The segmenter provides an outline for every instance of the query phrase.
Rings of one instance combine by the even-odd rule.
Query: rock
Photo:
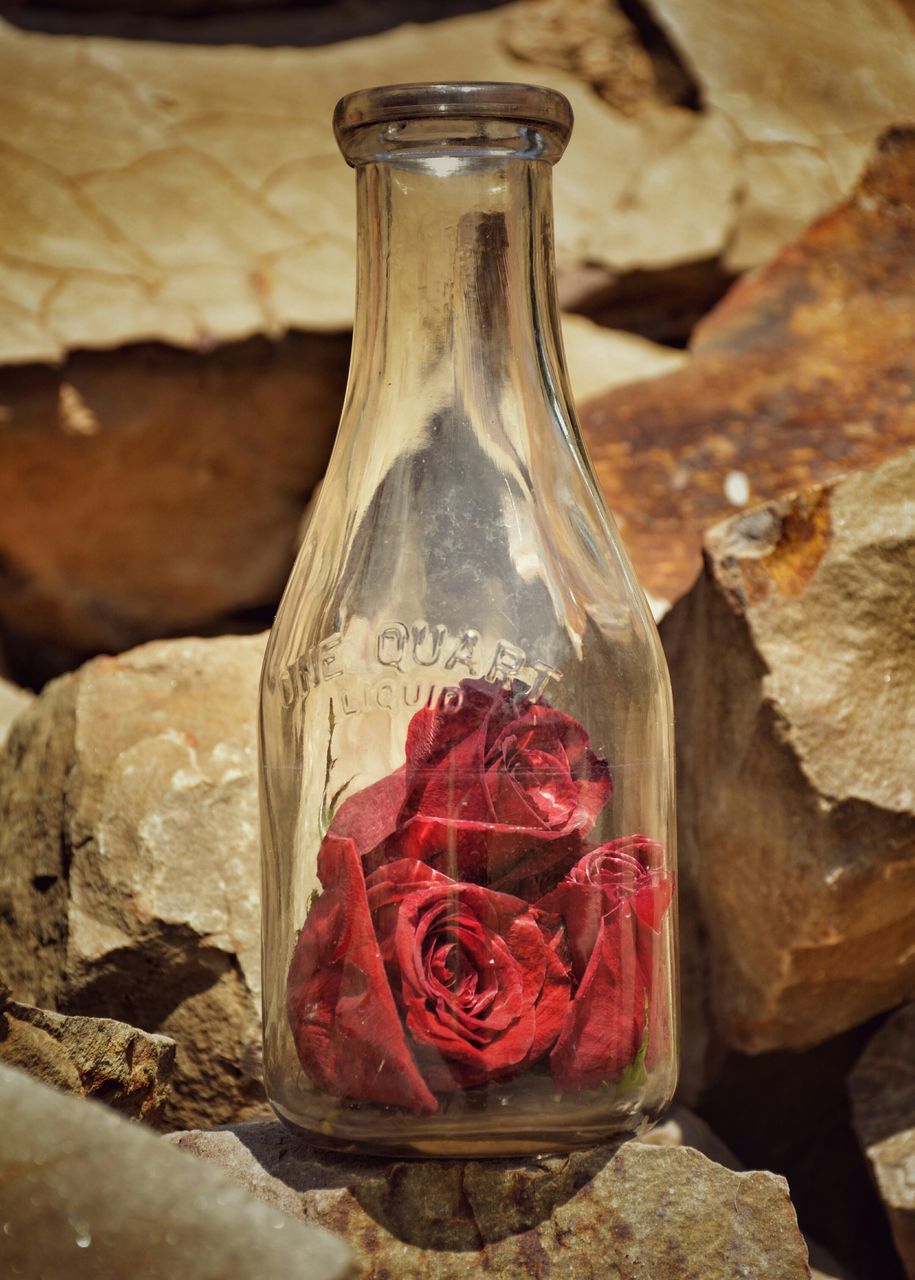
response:
[[[396,1276],[400,1280],[459,1280],[484,1273],[498,1278],[575,1276],[577,1280],[662,1280],[694,1276],[709,1280],[764,1274],[767,1280],[801,1280],[808,1276],[807,1255],[784,1180],[764,1172],[733,1174],[687,1148],[658,1148],[637,1143],[533,1160],[421,1162],[366,1160],[331,1155],[306,1146],[277,1123],[244,1125],[221,1131],[171,1134],[167,1141],[219,1165],[250,1192],[292,1216],[329,1228],[346,1238],[366,1268],[365,1280]]]
[[[260,1074],[258,851],[255,714],[264,637],[158,641],[114,658],[99,658],[50,685],[17,722],[0,760],[0,968],[16,998],[69,1013],[118,1018],[178,1042],[172,1097],[164,1113],[170,1125],[214,1124],[257,1113],[264,1106]]]
[[[78,352],[59,368],[0,369],[0,397],[6,417],[0,436],[0,614],[23,641],[19,667],[40,682],[55,671],[28,669],[36,638],[84,655],[101,650],[118,651],[151,636],[195,628],[217,617],[276,601],[291,566],[295,532],[305,498],[322,473],[333,442],[346,374],[349,337],[313,335],[272,343],[260,338],[197,355],[146,344],[111,352]],[[72,655],[64,652],[57,668],[75,665]]]
[[[647,1145],[670,1147],[688,1147],[697,1150],[714,1162],[736,1172],[741,1172],[744,1168],[732,1151],[720,1139],[700,1116],[681,1104],[677,1104],[670,1109],[660,1122],[640,1140]]]
[[[852,185],[877,135],[890,123],[911,116],[915,78],[915,37],[906,3],[889,0],[878,7],[863,0],[813,0],[801,7],[784,0],[761,6],[738,0],[723,11],[716,0],[650,0],[648,7],[697,82],[705,108],[719,111],[735,133],[742,162],[743,180],[737,234],[726,250],[729,263],[740,270],[765,260],[776,246],[786,243]],[[880,76],[860,75],[861,67],[880,65]]]
[[[68,1280],[122,1280],[127,1276],[142,1276],[144,1280],[281,1280],[351,1280],[351,1256],[344,1243],[323,1230],[292,1221],[239,1190],[216,1170],[194,1163],[139,1126],[127,1122],[94,1102],[65,1097],[12,1069],[0,1065],[0,1223],[0,1273],[10,1277],[64,1277]]]
[[[915,300],[906,284],[915,266],[915,127],[891,131],[882,141],[877,156],[852,199],[811,228],[801,242],[760,273],[741,282],[697,331],[688,365],[666,376],[613,390],[581,406],[582,425],[603,492],[618,521],[642,583],[653,597],[673,603],[691,584],[699,570],[702,530],[741,507],[872,465],[915,444]]]
[[[874,1022],[855,1028],[805,1052],[777,1051],[751,1056],[730,1052],[697,1104],[702,1118],[745,1166],[770,1169],[787,1178],[800,1223],[808,1236],[811,1264],[828,1275],[865,1280],[903,1280],[885,1215],[852,1127],[847,1091],[848,1074],[874,1031]]]
[[[23,141],[5,160],[1,224],[9,262],[0,275],[4,335],[0,363],[56,360],[77,349],[105,349],[151,339],[190,349],[289,331],[343,331],[351,326],[355,275],[355,205],[352,174],[339,155],[330,124],[335,101],[355,85],[427,79],[432,66],[440,79],[530,80],[532,71],[501,47],[505,9],[398,27],[374,36],[307,48],[210,47],[100,38],[52,36],[0,26],[0,54],[10,126]],[[633,121],[612,110],[574,75],[538,65],[535,78],[568,94],[577,123],[556,190],[558,254],[563,262],[592,262],[615,270],[705,258],[720,252],[732,229],[737,172],[730,129],[722,119],[670,106]],[[39,104],[31,89],[37,79],[50,87]]]
[[[502,36],[511,53],[525,61],[567,69],[592,86],[613,107],[625,115],[635,115],[648,106],[668,103],[693,105],[697,90],[683,63],[644,10],[626,12],[610,0],[527,0],[508,7]]]
[[[851,1074],[849,1085],[855,1129],[862,1148],[866,1154],[888,1215],[896,1246],[908,1277],[915,1277],[915,1003],[910,1003],[894,1013],[869,1043]]]
[[[915,450],[877,468],[752,509],[712,529],[706,537],[706,566],[695,587],[660,624],[671,674],[678,730],[679,842],[685,899],[694,904],[707,942],[710,993],[717,1032],[731,1046],[746,1052],[812,1046],[915,993],[915,785],[910,764],[915,750],[915,592]]]
[[[686,361],[686,356],[679,350],[663,347],[632,334],[607,329],[582,316],[565,314],[561,318],[563,340],[572,389],[577,402],[615,386],[653,377],[679,369]]]
[[[25,710],[33,700],[32,693],[17,686],[4,678],[0,677],[0,748],[5,741],[12,724],[19,714]]]
[[[736,1172],[745,1172],[745,1166],[702,1118],[685,1106],[678,1104],[673,1106],[663,1119],[640,1140],[646,1144],[667,1147],[688,1147],[697,1150],[714,1162]],[[811,1280],[847,1280],[847,1274],[823,1247],[808,1238],[807,1243],[811,1264],[818,1264],[811,1271]]]
[[[128,1116],[153,1123],[159,1119],[168,1096],[175,1055],[175,1042],[164,1036],[152,1035],[114,1020],[62,1015],[9,1000],[0,988],[0,1063],[26,1071],[40,1081],[81,1097],[95,1097]]]

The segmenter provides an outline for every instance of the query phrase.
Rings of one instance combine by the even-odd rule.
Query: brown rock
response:
[[[153,1124],[159,1119],[168,1096],[175,1055],[175,1043],[167,1037],[149,1034],[114,1020],[62,1015],[8,1000],[0,988],[0,1062],[25,1071],[42,1082],[82,1097],[95,1097],[127,1115]]]
[[[513,1280],[521,1275],[599,1280],[686,1280],[733,1280],[753,1274],[772,1280],[806,1280],[807,1256],[783,1179],[764,1173],[732,1174],[689,1148],[656,1148],[637,1143],[536,1160],[460,1162],[358,1160],[317,1151],[274,1124],[242,1125],[225,1131],[172,1134],[167,1141],[217,1164],[259,1198],[295,1217],[328,1227],[346,1238],[365,1267],[365,1280],[394,1276],[401,1280],[456,1280],[481,1274]]]
[[[915,1002],[894,1013],[870,1042],[856,1065],[849,1082],[855,1128],[887,1212],[897,1249],[909,1278],[915,1277]]]
[[[255,706],[264,637],[156,642],[115,658],[101,658],[52,683],[18,721],[0,761],[0,969],[18,999],[72,1013],[111,1017],[175,1038],[178,1045],[172,1097],[164,1113],[170,1124],[215,1123],[255,1113],[262,1104],[260,1063],[258,875]]]
[[[112,353],[78,353],[59,368],[0,370],[0,392],[7,416],[0,430],[0,613],[16,633],[66,645],[80,653],[121,649],[149,636],[196,627],[211,619],[276,600],[290,568],[295,532],[305,497],[322,473],[333,442],[346,370],[349,338],[312,335],[272,343],[258,339],[196,356],[147,344]]]
[[[697,332],[688,366],[662,378],[610,391],[582,407],[583,426],[603,491],[620,525],[641,580],[653,597],[672,602],[688,588],[699,569],[702,530],[746,503],[776,497],[805,484],[828,480],[847,470],[866,467],[915,444],[915,302],[908,280],[915,269],[915,128],[892,130],[882,141],[875,161],[850,201],[812,227],[801,241],[763,272],[740,283]]]
[[[290,1280],[352,1280],[351,1255],[344,1243],[322,1230],[293,1221],[246,1195],[216,1170],[193,1163],[152,1134],[90,1101],[64,1097],[19,1072],[0,1065],[0,1224],[0,1272],[5,1277],[51,1277],[69,1280],[122,1280],[133,1275],[148,1280]]]
[[[714,528],[706,538],[706,566],[695,587],[662,622],[661,631],[671,671],[676,713],[682,879],[706,939],[712,1003],[718,1033],[732,1046],[749,1052],[814,1045],[915,993],[915,791],[911,767],[915,743],[915,506],[914,450],[875,469],[759,507]]]

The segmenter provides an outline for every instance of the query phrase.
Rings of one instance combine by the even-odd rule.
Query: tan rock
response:
[[[27,690],[21,688],[0,676],[0,747],[5,740],[14,721],[33,701],[34,695]]]
[[[173,1037],[178,1046],[172,1096],[164,1115],[171,1124],[213,1124],[258,1112],[263,1097],[260,1079],[258,852],[255,711],[263,637],[156,642],[115,658],[100,658],[51,684],[17,723],[0,761],[0,970],[17,998],[70,1013],[112,1017]]]
[[[743,174],[740,216],[736,238],[728,248],[727,261],[738,270],[757,264],[800,233],[804,225],[850,189],[877,136],[887,125],[910,117],[915,96],[915,33],[906,4],[891,0],[811,0],[800,7],[788,0],[760,5],[748,0],[733,0],[724,7],[715,0],[650,0],[649,7],[699,84],[703,102],[729,122],[738,142]],[[877,67],[880,74],[864,74],[861,69]]]
[[[251,1198],[216,1170],[193,1163],[152,1134],[92,1101],[64,1097],[20,1072],[0,1065],[0,1223],[0,1272],[6,1277],[59,1277],[68,1280],[123,1280],[127,1276],[142,1276],[144,1280],[290,1280],[352,1280],[351,1255],[344,1243],[318,1228],[293,1221]]]
[[[126,1115],[154,1124],[160,1117],[168,1095],[175,1056],[175,1042],[163,1036],[153,1035],[110,1019],[61,1015],[6,999],[0,989],[0,1063],[19,1068],[45,1083],[81,1097],[95,1097]]]
[[[508,7],[502,35],[509,50],[524,61],[568,69],[595,88],[611,106],[626,115],[635,115],[648,104],[690,102],[695,97],[695,87],[671,48],[656,29],[648,46],[643,42],[645,35],[612,0],[528,0]]]
[[[9,129],[20,141],[4,160],[0,225],[10,266],[0,271],[0,314],[7,318],[0,362],[54,359],[75,348],[105,348],[150,338],[188,347],[290,330],[343,330],[351,324],[355,274],[353,177],[339,156],[330,125],[333,106],[341,94],[368,83],[437,79],[530,79],[530,69],[500,47],[504,13],[490,12],[394,29],[379,35],[310,48],[209,47],[50,36],[1,27],[0,54]],[[721,120],[674,108],[657,108],[635,122],[608,108],[574,75],[538,65],[535,79],[565,91],[576,112],[576,130],[557,183],[557,230],[560,258],[621,268],[718,254],[732,228],[736,168],[730,130]],[[49,87],[36,98],[36,81]]]
[[[869,471],[750,510],[713,529],[706,537],[706,566],[696,585],[660,624],[673,684],[676,715],[682,878],[708,944],[709,981],[717,1030],[732,1046],[749,1052],[814,1045],[915,993],[915,793],[911,765],[915,747],[915,648],[912,638],[915,551],[915,455],[915,450]]]
[[[574,399],[579,401],[611,388],[674,371],[686,362],[686,355],[681,351],[656,344],[632,334],[607,329],[582,316],[565,314],[561,318],[563,341]]]
[[[277,1123],[169,1135],[168,1142],[215,1163],[249,1191],[292,1216],[329,1227],[349,1241],[370,1279],[396,1275],[401,1280],[460,1280],[481,1274],[511,1280],[522,1275],[598,1280],[679,1279],[700,1264],[702,1280],[734,1280],[747,1275],[765,1276],[767,1280],[807,1280],[807,1254],[783,1179],[767,1173],[732,1173],[688,1148],[658,1148],[637,1143],[536,1160],[460,1162],[345,1161],[304,1145]]]
[[[894,1013],[869,1043],[850,1077],[849,1086],[855,1127],[887,1212],[898,1252],[909,1277],[915,1277],[915,1003],[910,1003]]]
[[[581,407],[582,426],[603,491],[617,519],[643,585],[657,600],[673,602],[689,588],[700,568],[703,529],[742,508],[876,463],[915,444],[915,298],[909,285],[915,261],[915,127],[889,131],[853,198],[807,230],[801,241],[760,272],[741,281],[696,332],[688,364],[669,375],[608,391]]]

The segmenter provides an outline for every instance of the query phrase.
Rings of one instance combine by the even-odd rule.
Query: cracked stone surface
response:
[[[328,1232],[292,1220],[244,1193],[218,1170],[196,1164],[147,1131],[91,1101],[63,1096],[23,1073],[0,1065],[0,1267],[3,1277],[65,1277],[69,1280],[121,1280],[130,1275],[150,1280],[289,1280],[353,1280],[350,1250]]]
[[[352,175],[337,151],[330,122],[336,100],[355,85],[428,79],[430,66],[440,79],[528,80],[528,69],[501,45],[502,12],[484,12],[313,48],[209,47],[50,36],[0,26],[0,56],[11,135],[21,140],[2,155],[0,314],[6,323],[0,362],[56,359],[73,348],[102,348],[153,338],[189,348],[266,333],[346,329],[351,325],[355,274],[355,206]],[[612,110],[573,74],[538,65],[536,79],[566,92],[575,109],[576,127],[556,192],[558,249],[561,261],[593,261],[614,267],[708,257],[720,252],[732,222],[737,170],[729,127],[719,118],[670,107],[639,123]],[[62,90],[34,96],[35,80]]]
[[[0,970],[16,999],[68,1013],[110,1017],[171,1037],[178,1043],[172,1095],[164,1114],[169,1124],[213,1124],[258,1113],[263,1104],[260,1077],[258,850],[255,713],[264,637],[159,641],[114,658],[99,658],[51,684],[18,721],[0,759]]]
[[[849,1084],[855,1130],[869,1163],[888,1216],[897,1250],[909,1277],[915,1278],[915,1003],[909,1003],[893,1014],[871,1040],[852,1072]]]
[[[75,1095],[96,1098],[125,1115],[154,1124],[160,1119],[168,1094],[175,1056],[175,1042],[164,1036],[151,1034],[111,1019],[62,1015],[9,1000],[0,986],[0,1062],[21,1069],[42,1082]]]
[[[329,1228],[350,1242],[366,1280],[461,1280],[482,1274],[512,1280],[521,1275],[599,1280],[731,1280],[750,1275],[776,1280],[808,1280],[807,1254],[783,1178],[764,1172],[736,1173],[718,1166],[693,1149],[634,1144],[536,1160],[465,1162],[359,1160],[312,1149],[275,1123],[241,1125],[217,1132],[175,1133],[165,1141],[218,1165],[246,1189],[291,1216]]]
[[[690,587],[700,569],[703,530],[740,509],[874,464],[915,445],[915,297],[908,285],[915,266],[915,126],[888,131],[852,198],[810,227],[798,242],[760,272],[739,282],[696,331],[686,366],[667,375],[609,391],[581,406],[582,426],[603,492],[617,519],[643,585],[656,600],[672,603]]]
[[[678,818],[684,915],[699,928],[684,931],[684,947],[703,942],[704,960],[693,958],[691,972],[707,971],[715,1029],[730,1046],[748,1053],[812,1046],[915,994],[915,792],[911,764],[915,749],[915,449],[870,470],[757,507],[710,530],[705,541],[706,565],[694,588],[662,621],[661,633],[671,673],[677,722]]]

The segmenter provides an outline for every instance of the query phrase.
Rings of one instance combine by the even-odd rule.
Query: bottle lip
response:
[[[420,82],[378,86],[352,92],[339,100],[334,111],[334,131],[341,150],[348,156],[350,141],[355,133],[367,127],[425,120],[503,121],[547,130],[562,150],[573,126],[573,112],[568,100],[558,91],[532,84],[505,82]]]

